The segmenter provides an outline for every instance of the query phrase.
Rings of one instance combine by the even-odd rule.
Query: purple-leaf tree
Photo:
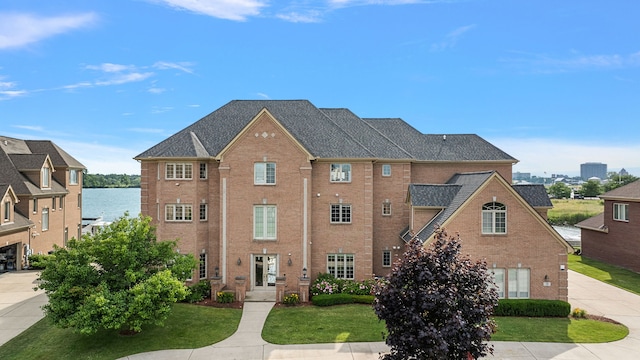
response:
[[[390,353],[384,355],[383,359],[476,359],[494,351],[487,343],[496,326],[491,317],[498,302],[498,296],[492,276],[488,271],[485,261],[471,261],[468,256],[460,256],[460,237],[448,237],[444,229],[438,229],[431,244],[427,247],[415,237],[407,245],[403,258],[396,262],[390,274],[378,283],[374,290],[375,296],[374,309],[378,317],[386,322],[388,334],[385,340],[390,349]]]

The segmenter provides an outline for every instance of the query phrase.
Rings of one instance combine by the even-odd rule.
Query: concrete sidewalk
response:
[[[569,271],[569,300],[573,307],[583,308],[590,314],[601,315],[625,324],[630,330],[629,336],[617,342],[598,344],[537,343],[527,342],[492,342],[495,350],[493,356],[489,355],[486,359],[507,359],[530,360],[556,359],[561,360],[628,360],[640,358],[640,297],[577,273]],[[267,343],[260,337],[264,322],[274,303],[256,303],[246,302],[238,330],[230,337],[218,343],[198,349],[166,350],[131,355],[122,359],[139,360],[171,360],[230,359],[248,360],[285,359],[308,359],[355,360],[378,359],[380,353],[388,352],[388,348],[383,342],[318,344],[304,345],[275,345]],[[41,307],[46,301],[46,295],[32,291],[38,274],[32,272],[19,272],[0,275],[0,345],[30,326],[42,317]]]
[[[22,271],[16,272],[0,274],[0,346],[30,327],[42,318],[43,314],[40,307],[47,303],[47,298],[43,290],[34,291],[33,288],[37,286],[36,279],[39,277],[37,271]]]

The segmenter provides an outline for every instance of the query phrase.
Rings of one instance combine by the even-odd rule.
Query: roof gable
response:
[[[512,186],[517,193],[528,202],[531,206],[536,207],[547,207],[551,208],[553,205],[549,197],[543,184],[518,184]]]
[[[224,156],[224,154],[228,152],[230,148],[244,136],[253,126],[256,123],[262,119],[269,119],[266,121],[270,121],[279,129],[284,133],[286,137],[290,138],[295,145],[304,153],[308,160],[312,160],[313,156],[305,149],[303,145],[298,142],[296,138],[291,135],[282,125],[278,120],[274,118],[266,108],[264,108],[252,119],[250,123],[246,125],[244,129],[215,157],[220,161]],[[260,136],[257,133],[256,136]]]
[[[607,200],[619,200],[636,201],[640,201],[640,179],[633,182],[617,188],[600,195],[600,198]]]

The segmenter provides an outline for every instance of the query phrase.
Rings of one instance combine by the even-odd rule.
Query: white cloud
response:
[[[640,176],[640,159],[637,155],[640,151],[640,144],[617,144],[613,142],[609,144],[592,142],[584,143],[563,139],[544,139],[492,138],[487,140],[520,161],[514,167],[513,172],[529,172],[533,175],[544,176],[545,171],[548,177],[552,174],[562,174],[576,177],[580,172],[580,164],[588,162],[599,162],[607,164],[609,171],[618,171],[623,167],[636,176]]]
[[[321,22],[324,12],[317,10],[310,10],[305,12],[298,12],[294,11],[286,13],[281,13],[276,15],[277,18],[290,22],[297,23],[314,23]]]
[[[137,68],[132,65],[126,65],[110,63],[104,63],[99,65],[87,65],[85,68],[87,69],[100,71],[108,73],[117,73],[125,71],[133,71]]]
[[[120,74],[110,79],[97,81],[95,83],[96,85],[101,86],[119,85],[134,82],[142,81],[154,75],[154,73],[150,72],[143,73],[133,72],[135,73]]]
[[[44,131],[44,128],[41,126],[20,125],[12,125],[12,127],[22,129],[33,131],[37,131],[40,132]]]
[[[456,29],[447,34],[443,40],[438,43],[432,44],[431,49],[433,51],[443,51],[455,47],[462,36],[463,35],[476,27],[475,23],[470,25],[463,26]]]
[[[571,50],[573,56],[567,57],[556,57],[543,54],[533,54],[521,52],[512,52],[515,54],[520,55],[520,57],[500,59],[502,62],[511,64],[518,67],[523,67],[541,73],[552,73],[604,69],[619,69],[640,66],[640,51],[628,55],[614,54],[580,55]]]
[[[48,17],[24,13],[6,13],[0,13],[0,49],[19,48],[42,40],[50,37],[94,24],[98,19],[97,15],[93,13],[88,13]]]
[[[238,21],[244,21],[249,17],[259,15],[262,8],[267,6],[267,1],[247,0],[151,0],[151,1],[163,3],[174,8],[190,11],[201,14],[217,18]]]
[[[127,130],[134,132],[141,133],[159,134],[164,132],[164,130],[163,129],[149,128],[131,128]]]
[[[189,62],[178,62],[180,63],[169,62],[159,61],[154,64],[153,67],[159,69],[163,70],[166,69],[175,69],[191,74],[195,72],[189,67],[194,65],[193,64]]]
[[[261,98],[266,99],[270,99],[269,95],[268,95],[264,93],[257,93],[256,95]]]
[[[0,101],[4,100],[8,100],[17,97],[26,95],[28,92],[24,90],[3,90],[1,91],[0,92]]]

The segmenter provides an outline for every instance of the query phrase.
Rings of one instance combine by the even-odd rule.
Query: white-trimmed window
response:
[[[617,203],[613,203],[613,219],[617,221],[623,221],[627,222],[629,221],[628,210],[628,204]]]
[[[387,177],[391,176],[391,165],[389,164],[383,164],[382,167],[382,175],[383,177]]]
[[[33,200],[33,214],[37,214],[38,210],[38,200],[39,199],[35,198]]]
[[[166,204],[165,207],[165,221],[192,221],[193,215],[193,209],[191,204]]]
[[[390,267],[391,265],[391,251],[389,250],[383,250],[382,255],[382,266],[385,267]]]
[[[351,223],[351,204],[331,204],[331,223]]]
[[[254,239],[261,240],[276,240],[277,218],[277,207],[274,205],[254,205]]]
[[[276,183],[276,163],[270,162],[259,162],[254,164],[254,185],[272,185]]]
[[[391,214],[391,202],[387,200],[386,201],[382,203],[382,215],[385,216],[390,216]]]
[[[354,254],[327,254],[327,272],[337,278],[342,279],[354,279]]]
[[[207,216],[208,208],[206,203],[201,203],[199,207],[199,220],[201,221],[205,221],[207,220]]]
[[[199,166],[199,178],[203,180],[207,179],[207,164],[205,163],[200,163]]]
[[[49,226],[49,208],[46,207],[42,209],[42,220],[41,218],[42,231],[44,231],[48,230]]]
[[[47,167],[43,167],[41,170],[41,187],[44,188],[49,188],[50,186],[50,169]]]
[[[508,297],[511,299],[528,299],[530,296],[530,269],[520,268],[513,268],[508,270]]]
[[[165,170],[166,168],[165,174],[165,178],[169,180],[184,179],[188,180],[192,179],[193,173],[193,165],[190,163],[166,163]]]
[[[493,202],[484,204],[482,208],[482,234],[506,234],[506,206],[501,203]]]
[[[351,182],[351,165],[347,164],[333,163],[330,170],[330,182]]]
[[[207,254],[202,252],[199,256],[199,279],[205,279],[207,276]]]
[[[78,183],[78,170],[72,169],[69,173],[69,184],[72,185],[77,185]]]
[[[55,197],[52,197],[52,211],[55,211],[56,209],[57,197],[53,196]]]
[[[501,268],[493,268],[492,271],[496,288],[499,298],[504,298],[505,296],[505,270]]]
[[[11,201],[6,201],[4,202],[3,213],[3,222],[10,222],[11,216]]]

